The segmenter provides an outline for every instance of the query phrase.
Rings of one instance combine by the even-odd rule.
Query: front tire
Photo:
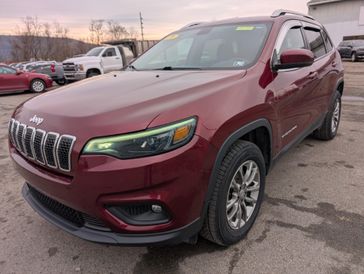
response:
[[[334,101],[325,117],[324,121],[320,128],[315,131],[314,130],[313,136],[318,139],[323,140],[330,140],[334,139],[337,134],[338,128],[340,123],[341,115],[341,109],[342,105],[341,100],[341,95],[339,91],[336,91],[334,96]]]
[[[93,71],[89,71],[86,76],[86,78],[89,78],[100,75],[100,72],[95,70],[91,70]]]
[[[214,192],[213,193],[209,205],[203,228],[200,233],[203,237],[213,242],[223,246],[231,245],[241,240],[248,232],[252,226],[258,214],[263,199],[265,182],[265,162],[262,154],[260,150],[255,144],[244,141],[237,141],[231,148],[218,169]]]
[[[45,82],[43,80],[39,79],[35,79],[31,82],[30,89],[31,91],[35,93],[40,93],[44,91],[45,91],[46,87]]]

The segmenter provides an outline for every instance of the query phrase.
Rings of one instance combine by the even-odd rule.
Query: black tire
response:
[[[211,198],[209,204],[203,227],[200,233],[202,237],[217,244],[224,246],[233,244],[244,238],[252,226],[257,216],[263,199],[265,182],[265,162],[261,151],[255,144],[244,141],[239,141],[234,144],[226,155],[223,161],[217,171],[217,176],[213,193]],[[259,168],[260,186],[256,204],[254,209],[246,223],[240,228],[232,229],[228,222],[227,209],[227,202],[230,189],[230,185],[232,180],[240,166],[247,161],[254,161]]]
[[[86,78],[89,78],[100,75],[100,72],[95,70],[90,70],[92,71],[87,72]]]
[[[56,85],[60,85],[61,86],[66,84],[67,82],[68,81],[64,78],[62,79],[55,80],[55,82],[58,84]]]
[[[40,93],[45,91],[46,89],[46,85],[44,81],[40,79],[36,79],[32,80],[32,81],[30,85],[30,90],[35,93]]]
[[[319,128],[313,132],[313,136],[318,139],[321,140],[332,140],[337,134],[340,122],[341,114],[342,103],[341,102],[341,95],[339,91],[336,91],[334,96],[335,96],[332,104],[330,107],[320,128]],[[333,127],[333,122],[335,110],[335,109],[338,103],[339,108],[337,122],[337,123],[334,129]]]
[[[357,56],[355,52],[353,52],[351,56],[351,61],[353,62],[357,62]]]

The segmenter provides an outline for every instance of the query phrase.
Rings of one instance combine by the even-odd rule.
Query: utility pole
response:
[[[140,24],[141,31],[142,43],[142,52],[144,52],[144,33],[143,18],[141,12],[139,12]]]

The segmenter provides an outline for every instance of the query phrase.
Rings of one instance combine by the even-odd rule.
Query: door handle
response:
[[[317,78],[318,74],[316,71],[314,72],[310,72],[308,76],[308,78],[312,80]]]

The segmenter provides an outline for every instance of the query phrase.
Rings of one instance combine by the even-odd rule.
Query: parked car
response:
[[[107,42],[109,45],[102,46],[94,48],[84,55],[80,57],[75,57],[64,61],[63,66],[65,73],[65,78],[70,81],[79,80],[114,71],[120,70],[131,62],[136,57],[156,43],[158,41],[140,41],[127,39],[125,40]]]
[[[44,74],[45,74],[51,77],[53,81],[54,81],[59,85],[63,85],[67,82],[64,75],[64,72],[62,63],[59,63],[54,61],[51,61],[47,62],[37,63],[27,66],[27,70],[33,72]]]
[[[94,242],[135,245],[190,243],[196,242],[198,233],[218,245],[231,245],[242,239],[253,225],[264,197],[265,179],[273,164],[282,154],[311,134],[320,140],[332,140],[336,135],[339,127],[344,79],[341,59],[322,25],[309,16],[279,9],[270,17],[242,18],[189,25],[169,35],[133,62],[126,70],[94,78],[29,100],[16,109],[9,124],[9,149],[16,168],[25,180],[23,194],[28,203],[45,219],[74,235]],[[297,177],[296,184],[304,184],[304,180]]]
[[[28,90],[39,93],[44,91],[48,88],[52,87],[52,79],[48,76],[43,74],[27,72],[24,72],[3,64],[0,64],[0,94],[16,92],[22,92]]]
[[[352,62],[355,62],[359,60],[364,58],[364,40],[346,40],[348,41],[343,41],[339,44],[338,49],[339,52],[342,58],[351,58]]]

